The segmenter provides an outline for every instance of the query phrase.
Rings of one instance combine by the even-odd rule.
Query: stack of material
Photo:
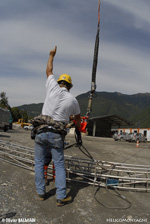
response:
[[[121,163],[104,161],[86,159],[69,156],[65,156],[65,164],[67,176],[67,181],[75,181],[84,183],[96,186],[107,187],[116,188],[114,189],[132,190],[150,192],[150,166],[146,165],[141,165]],[[7,142],[0,140],[0,158],[1,160],[26,169],[34,171],[34,149],[24,146]],[[51,163],[48,170],[48,176],[53,176],[53,166]]]

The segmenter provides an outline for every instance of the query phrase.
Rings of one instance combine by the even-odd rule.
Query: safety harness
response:
[[[66,126],[67,125],[62,122],[57,121],[53,120],[54,119],[49,116],[45,115],[41,115],[34,117],[31,121],[31,122],[34,128],[32,130],[31,134],[31,138],[34,139],[36,134],[38,134],[44,132],[50,131],[53,132],[58,133],[64,136],[67,134]]]

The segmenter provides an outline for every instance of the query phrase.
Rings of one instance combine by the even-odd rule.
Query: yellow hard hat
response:
[[[59,79],[57,80],[58,84],[60,81],[65,81],[72,86],[72,80],[70,76],[71,75],[65,74],[61,74],[63,75],[60,75]]]

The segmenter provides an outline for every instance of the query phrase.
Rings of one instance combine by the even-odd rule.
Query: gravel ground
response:
[[[75,182],[68,182],[67,185],[68,194],[73,195],[73,201],[71,204],[58,208],[56,205],[55,184],[52,180],[47,188],[47,199],[44,201],[39,201],[36,193],[34,179],[34,172],[29,171],[9,164],[5,162],[0,162],[0,191],[1,195],[0,204],[0,220],[4,223],[25,223],[48,224],[96,224],[103,223],[101,224],[110,223],[150,223],[149,205],[150,197],[150,193],[135,192],[127,191],[119,191],[119,193],[125,197],[127,201],[120,198],[115,191],[105,189],[105,188],[98,189],[92,186]],[[120,142],[116,142],[112,139],[83,136],[83,141],[84,145],[89,151],[95,159],[109,161],[137,164],[149,165],[150,151],[150,143],[140,143],[139,148],[136,148],[136,143]],[[30,139],[30,131],[26,131],[18,128],[18,129],[9,130],[7,133],[0,131],[0,139],[34,148],[34,141]],[[75,156],[81,158],[86,158],[84,154],[75,147],[66,150],[64,154]],[[65,140],[71,144],[74,143],[74,137],[69,134]],[[94,199],[94,193],[98,190],[96,195],[98,202]],[[129,208],[128,200],[130,203],[131,207]]]

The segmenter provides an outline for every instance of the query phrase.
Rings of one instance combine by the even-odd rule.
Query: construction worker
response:
[[[45,190],[44,167],[46,152],[48,149],[51,153],[55,168],[56,178],[55,177],[56,194],[57,198],[56,202],[57,206],[62,206],[73,201],[71,196],[67,197],[66,192],[66,174],[64,162],[64,130],[61,131],[60,128],[64,125],[66,129],[69,122],[69,117],[74,114],[76,122],[76,127],[79,128],[81,120],[80,115],[80,110],[79,105],[76,99],[72,95],[69,91],[73,85],[71,78],[68,74],[62,74],[56,82],[54,78],[53,71],[53,61],[56,53],[57,47],[56,47],[50,51],[47,66],[46,72],[47,76],[46,87],[46,96],[42,110],[42,115],[37,119],[40,124],[36,130],[35,143],[35,179],[36,189],[40,199],[44,200],[46,196]]]

